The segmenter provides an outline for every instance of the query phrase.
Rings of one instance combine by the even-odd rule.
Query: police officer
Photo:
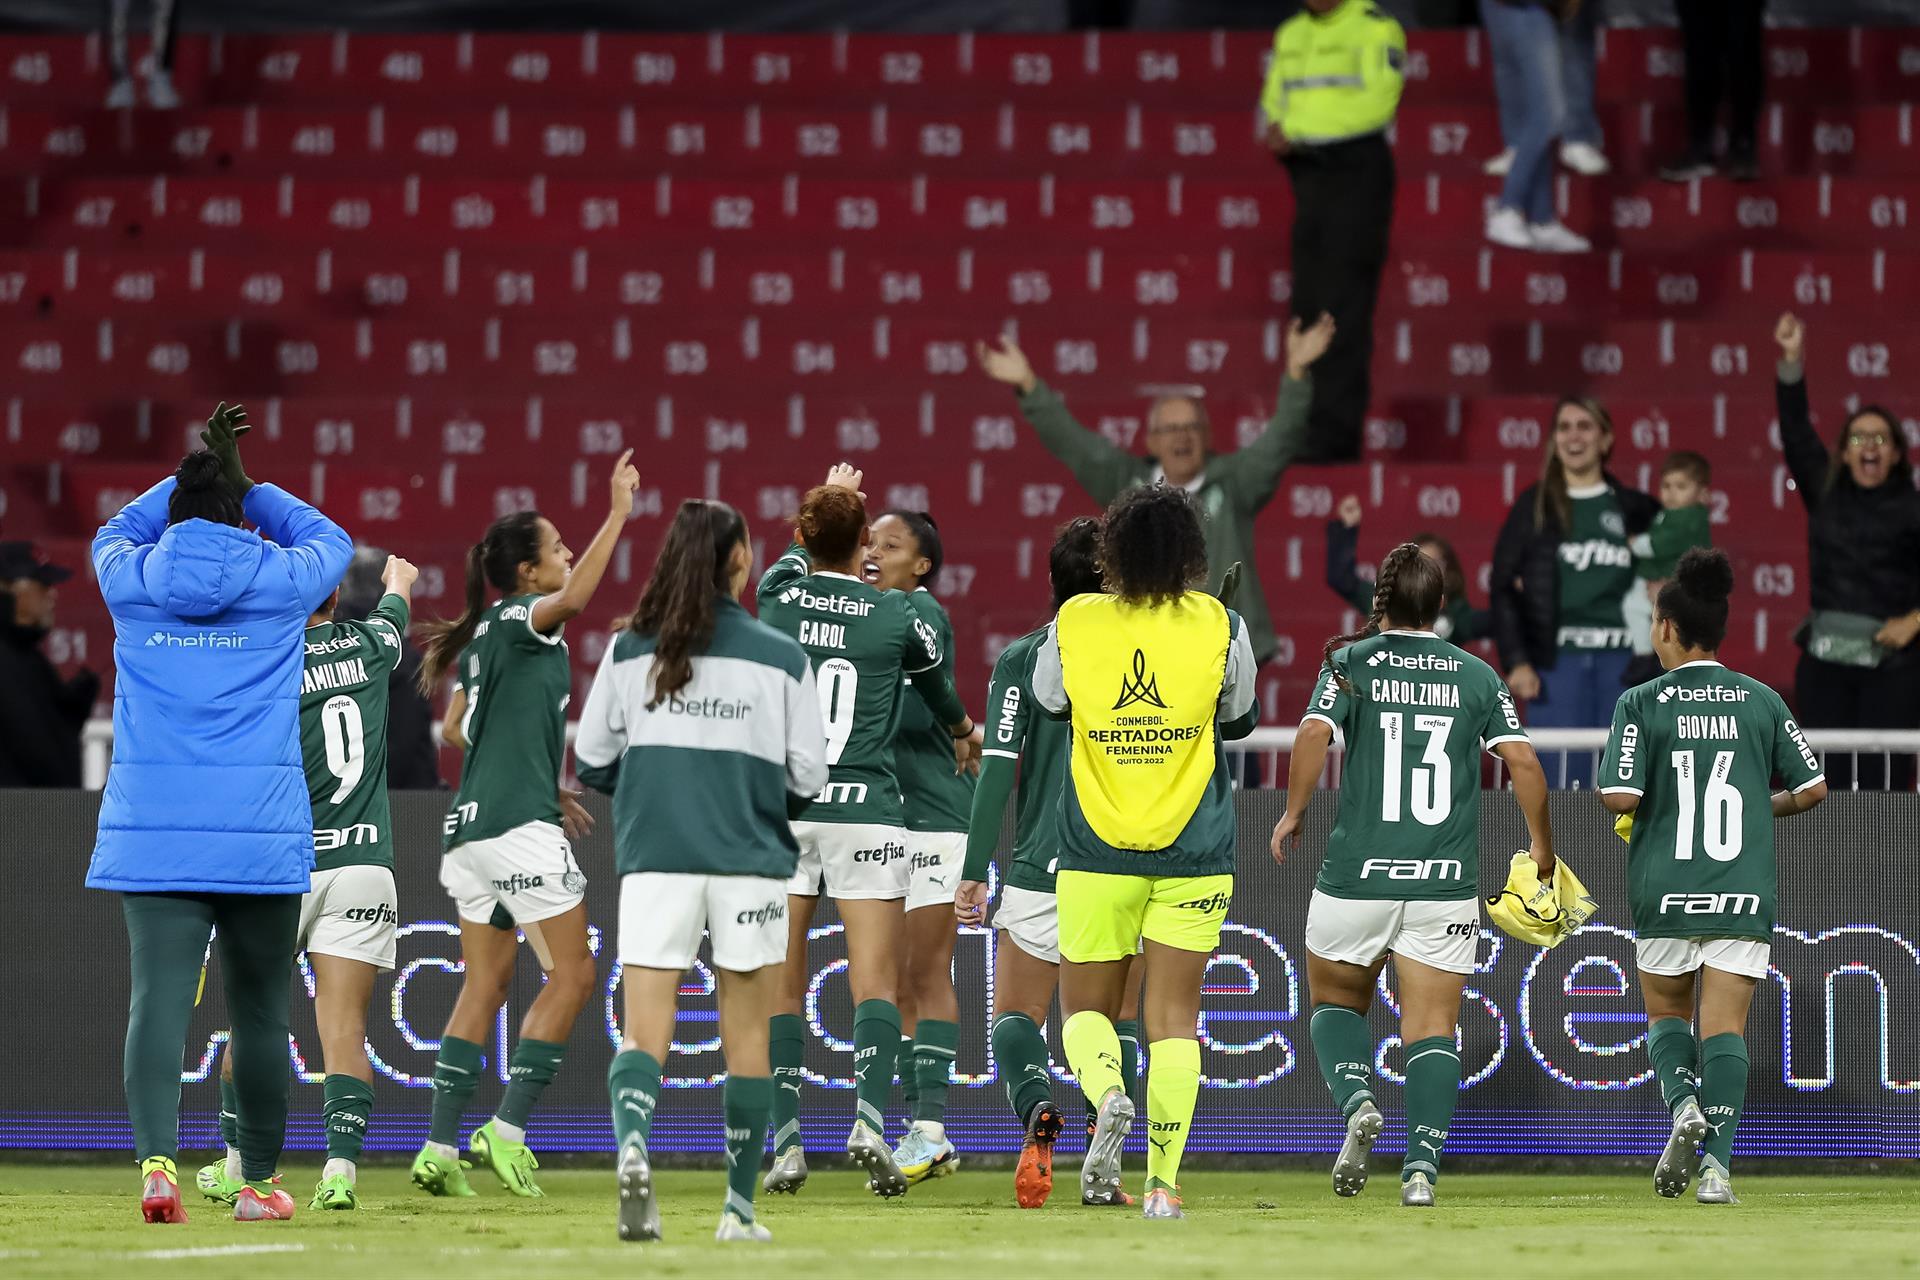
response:
[[[1262,98],[1267,143],[1288,170],[1296,205],[1291,247],[1293,315],[1310,319],[1325,311],[1334,318],[1339,336],[1315,369],[1315,388],[1303,461],[1357,460],[1369,397],[1373,311],[1387,254],[1395,185],[1394,164],[1386,136],[1402,93],[1406,46],[1401,26],[1371,0],[1305,0],[1303,11],[1279,26]]]

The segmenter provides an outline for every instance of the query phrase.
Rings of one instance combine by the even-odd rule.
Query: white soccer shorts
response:
[[[909,854],[909,886],[906,901],[907,911],[940,906],[952,908],[966,851],[967,833],[909,831],[907,835]]]
[[[1307,950],[1323,959],[1369,967],[1390,953],[1447,972],[1466,974],[1476,970],[1481,907],[1477,898],[1442,901],[1347,899],[1316,891],[1312,893],[1305,931]]]
[[[909,835],[903,828],[881,825],[801,821],[792,823],[792,831],[800,851],[795,874],[789,882],[789,893],[799,896],[815,896],[823,892],[835,900],[852,899],[904,900],[909,890]]]
[[[622,876],[617,957],[623,965],[678,971],[689,969],[697,956],[703,933],[711,937],[712,962],[718,969],[746,973],[784,963],[788,943],[787,880],[776,877],[708,875],[685,873],[642,872]]]
[[[441,882],[454,901],[461,919],[478,923],[489,922],[496,904],[503,906],[521,928],[565,913],[584,901],[586,879],[574,859],[563,830],[553,823],[532,821],[493,838],[465,843],[445,853],[441,867]]]
[[[312,873],[310,889],[302,898],[296,950],[366,963],[382,970],[392,970],[396,965],[397,897],[392,870],[376,865],[351,865]]]
[[[1753,938],[1702,937],[1698,938],[1636,938],[1636,963],[1639,969],[1659,976],[1679,976],[1693,973],[1704,966],[1763,981],[1767,977],[1770,961],[1770,944]]]
[[[1057,965],[1060,961],[1058,934],[1057,900],[1054,894],[1002,884],[1000,901],[993,917],[993,927],[1004,932],[1019,949],[1038,960]]]

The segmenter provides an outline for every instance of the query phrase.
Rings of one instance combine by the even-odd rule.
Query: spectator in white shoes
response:
[[[181,107],[181,100],[172,80],[172,72],[179,15],[180,0],[151,0],[152,42],[147,79],[147,104],[155,109],[172,110]],[[129,29],[132,19],[133,0],[106,0],[108,58],[113,79],[105,104],[110,109],[133,108],[136,104],[136,94],[129,54]]]
[[[1580,253],[1590,250],[1590,242],[1561,223],[1554,212],[1553,145],[1567,135],[1569,113],[1560,41],[1561,24],[1577,14],[1581,0],[1486,0],[1482,10],[1496,62],[1507,61],[1518,97],[1514,117],[1521,131],[1511,138],[1515,155],[1495,207],[1485,224],[1486,239],[1502,246],[1548,253]]]
[[[1559,36],[1561,71],[1567,110],[1566,126],[1558,145],[1560,164],[1581,176],[1603,176],[1612,170],[1603,148],[1603,134],[1595,111],[1596,31],[1600,21],[1600,0],[1585,0],[1561,26]],[[1511,49],[1495,47],[1493,67],[1503,149],[1483,164],[1486,175],[1505,178],[1512,167],[1515,140],[1526,128],[1521,72]],[[1481,10],[1499,0],[1481,0]]]

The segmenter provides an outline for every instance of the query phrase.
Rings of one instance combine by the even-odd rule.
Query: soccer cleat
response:
[[[1151,1220],[1179,1220],[1184,1218],[1182,1203],[1178,1196],[1163,1187],[1153,1189],[1147,1193],[1143,1207],[1143,1218]]]
[[[1729,1176],[1711,1163],[1702,1166],[1695,1197],[1699,1204],[1739,1205],[1740,1201],[1733,1193]]]
[[[1362,1101],[1347,1121],[1346,1136],[1332,1171],[1333,1188],[1338,1196],[1350,1197],[1360,1194],[1368,1180],[1368,1156],[1384,1125],[1384,1117],[1371,1099]]]
[[[471,1197],[476,1194],[469,1184],[465,1171],[470,1166],[467,1162],[444,1157],[424,1146],[416,1157],[411,1168],[411,1178],[415,1185],[434,1196]]]
[[[896,1163],[883,1137],[862,1121],[856,1121],[847,1139],[847,1155],[868,1173],[870,1191],[883,1198],[890,1198],[903,1195],[910,1184]]]
[[[165,1157],[150,1157],[142,1162],[142,1216],[146,1222],[155,1224],[188,1222],[187,1215],[179,1193],[176,1164],[173,1160]]]
[[[652,1187],[650,1166],[643,1146],[638,1140],[631,1140],[622,1146],[617,1163],[617,1175],[620,1199],[618,1230],[620,1238],[627,1241],[657,1241],[662,1238],[659,1206]]]
[[[1708,1135],[1709,1126],[1695,1098],[1688,1097],[1675,1114],[1669,1140],[1654,1170],[1654,1187],[1662,1197],[1675,1198],[1684,1193],[1694,1174],[1696,1145]]]
[[[156,109],[167,110],[175,110],[181,106],[181,99],[173,83],[170,73],[163,69],[155,69],[148,78],[147,89],[147,99],[150,106]]]
[[[1416,1172],[1402,1182],[1402,1205],[1412,1207],[1433,1207],[1435,1203],[1435,1189],[1425,1173]]]
[[[226,1166],[224,1160],[201,1167],[196,1176],[196,1184],[207,1199],[231,1206],[240,1190],[245,1184],[243,1180],[229,1178],[226,1173]]]
[[[1111,1089],[1101,1103],[1083,1162],[1081,1181],[1083,1204],[1113,1204],[1120,1193],[1122,1147],[1134,1120],[1135,1109],[1131,1099],[1120,1089]]]
[[[1063,1118],[1051,1102],[1043,1102],[1035,1107],[1029,1122],[1016,1169],[1015,1187],[1017,1204],[1022,1208],[1040,1208],[1045,1204],[1052,1190],[1054,1144],[1063,1127]]]
[[[344,1175],[337,1174],[320,1180],[309,1207],[316,1210],[352,1210],[357,1208],[357,1194],[354,1182]]]
[[[715,1236],[716,1242],[741,1242],[764,1243],[772,1241],[772,1233],[757,1221],[750,1222],[743,1220],[730,1210],[723,1210]]]
[[[543,1193],[531,1175],[540,1166],[527,1144],[510,1142],[500,1136],[492,1119],[469,1136],[469,1150],[477,1159],[476,1163],[483,1164],[496,1174],[510,1193],[525,1198],[541,1198]]]
[[[1082,1207],[1125,1208],[1134,1207],[1139,1201],[1122,1187],[1103,1193],[1104,1198],[1097,1198],[1093,1191],[1083,1191],[1082,1200]]]
[[[270,1180],[269,1192],[264,1195],[252,1184],[244,1185],[235,1198],[233,1215],[234,1221],[287,1221],[294,1217],[296,1207],[293,1198],[279,1186],[280,1180],[277,1176]]]
[[[960,1162],[956,1150],[950,1140],[943,1137],[937,1142],[931,1139],[917,1126],[912,1126],[893,1152],[893,1159],[910,1186],[932,1179],[948,1176],[958,1169]]]
[[[795,1145],[778,1154],[772,1167],[763,1179],[762,1189],[769,1193],[797,1194],[807,1181],[809,1172],[803,1147]]]

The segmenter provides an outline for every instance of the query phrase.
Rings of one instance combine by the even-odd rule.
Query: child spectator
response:
[[[1654,598],[1671,575],[1680,556],[1692,547],[1711,547],[1709,496],[1712,469],[1705,456],[1690,450],[1672,451],[1661,464],[1659,496],[1662,508],[1647,531],[1633,535],[1627,541],[1633,554],[1636,578],[1623,600],[1623,615],[1635,655],[1622,681],[1630,687],[1660,675],[1662,670],[1652,650],[1651,631]]]

